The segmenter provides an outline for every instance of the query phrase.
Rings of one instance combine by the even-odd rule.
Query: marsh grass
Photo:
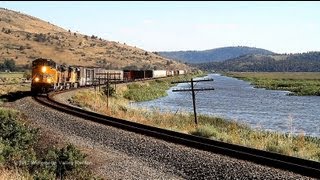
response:
[[[163,97],[167,95],[166,91],[170,86],[169,81],[159,80],[157,81],[142,83],[135,83],[128,85],[128,89],[130,89],[125,93],[124,97],[127,99],[135,101],[145,101],[155,99],[155,97]]]
[[[224,75],[240,79],[251,82],[255,87],[260,88],[264,88],[274,90],[282,90],[289,91],[293,92],[288,95],[295,95],[304,96],[309,95],[316,96],[320,96],[320,73],[316,72],[277,72],[268,73],[262,72],[249,73],[245,72],[232,72],[228,73],[224,73]]]
[[[190,80],[191,78],[203,76],[205,75],[201,72],[194,74],[183,75],[172,77],[165,78],[161,79],[157,79],[152,81],[138,82],[132,83],[127,86],[128,90],[123,95],[126,99],[138,102],[141,101],[146,101],[151,100],[162,97],[167,96],[167,92],[166,92],[169,88],[174,86],[176,84],[171,84],[171,82],[178,81],[186,80]]]

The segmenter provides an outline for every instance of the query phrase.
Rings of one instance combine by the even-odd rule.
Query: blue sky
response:
[[[234,1],[156,1],[151,2],[143,1],[124,1],[118,2],[102,1],[78,1],[63,2],[45,1],[39,2],[33,1],[19,2],[1,1],[0,7],[22,12],[39,18],[74,32],[78,32],[89,35],[95,35],[111,41],[118,41],[150,51],[200,50],[204,50],[228,46],[247,46],[267,49],[279,53],[294,53],[312,51],[320,51],[320,2],[314,1],[304,2],[284,1],[280,2],[274,1],[257,2],[247,1],[238,2]]]

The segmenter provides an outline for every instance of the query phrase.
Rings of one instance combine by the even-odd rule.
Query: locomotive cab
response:
[[[34,93],[46,93],[54,89],[55,88],[55,84],[57,81],[58,74],[57,72],[56,63],[50,59],[46,59],[38,58],[32,62],[32,73],[31,92]]]

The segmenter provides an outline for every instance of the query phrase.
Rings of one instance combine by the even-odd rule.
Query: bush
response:
[[[288,145],[284,144],[278,144],[273,142],[269,142],[266,147],[267,152],[268,151],[277,153],[286,155],[290,155],[289,153],[291,149]]]
[[[109,85],[110,86],[103,86],[102,89],[103,94],[107,96],[114,96],[116,92],[114,88]]]
[[[17,166],[24,168],[31,167],[27,166],[30,162],[35,160],[36,157],[35,152],[33,149],[33,145],[35,144],[38,131],[38,129],[33,129],[26,126],[18,122],[15,120],[20,118],[20,114],[15,111],[3,109],[0,109],[0,137],[1,151],[0,158],[2,162],[8,167]]]
[[[46,35],[41,33],[39,34],[35,34],[34,36],[34,40],[38,42],[45,42],[47,39]]]
[[[190,133],[190,134],[203,137],[208,138],[213,137],[217,137],[218,132],[217,131],[214,127],[210,126],[199,126],[201,127],[197,127],[195,131],[191,132]]]
[[[36,157],[41,155],[37,155],[34,149],[38,139],[37,138],[39,134],[37,129],[30,128],[18,121],[21,117],[20,113],[16,111],[0,108],[0,166],[4,166],[7,168],[20,168],[32,174],[34,179],[53,179],[67,177],[70,179],[90,179],[95,178],[90,170],[87,170],[87,164],[85,164],[85,159],[86,155],[81,153],[76,147],[70,144],[60,149],[52,148],[46,153],[45,157],[41,159]]]
[[[23,77],[27,79],[31,79],[32,75],[30,70],[25,70],[23,76]]]
[[[41,162],[37,167],[36,171],[34,173],[34,179],[65,179],[63,178],[72,179],[91,179],[95,178],[90,170],[88,170],[87,165],[84,160],[85,160],[86,155],[80,152],[81,151],[71,144],[68,144],[67,146],[60,149],[54,148],[50,149],[45,157],[41,161]]]
[[[16,70],[17,69],[16,66],[15,61],[12,59],[5,59],[3,64],[0,64],[0,71],[3,70],[3,71],[6,70],[10,70],[11,72]]]
[[[76,149],[76,147],[71,144],[68,144],[67,146],[60,149],[54,149],[49,151],[47,155],[42,161],[47,162],[48,166],[45,166],[47,167],[41,170],[44,172],[48,172],[48,174],[51,175],[49,172],[54,172],[56,178],[62,178],[75,171],[80,173],[86,166],[84,162],[86,155],[81,153],[80,150]],[[73,176],[75,175],[77,174],[73,174]],[[82,175],[83,177],[83,172]]]

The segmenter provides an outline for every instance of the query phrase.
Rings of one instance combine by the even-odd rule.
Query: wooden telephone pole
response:
[[[102,84],[106,84],[107,92],[107,110],[109,107],[109,97],[110,91],[109,93],[110,84],[111,80],[113,82],[121,81],[121,73],[114,73],[108,72],[106,73],[96,73],[96,76],[100,76],[98,78],[99,84],[98,82],[99,86],[99,90],[100,92],[100,87]],[[114,89],[116,92],[116,83],[114,83]]]
[[[214,90],[214,88],[213,87],[209,88],[197,88],[199,89],[194,88],[194,82],[211,81],[213,81],[213,79],[207,79],[197,80],[193,80],[193,78],[191,78],[191,81],[181,81],[171,82],[172,84],[179,83],[187,83],[191,82],[191,90],[190,88],[182,89],[173,89],[172,92],[190,91],[192,92],[193,107],[194,113],[195,124],[197,125],[198,123],[196,109],[195,92],[197,91],[201,91]]]

